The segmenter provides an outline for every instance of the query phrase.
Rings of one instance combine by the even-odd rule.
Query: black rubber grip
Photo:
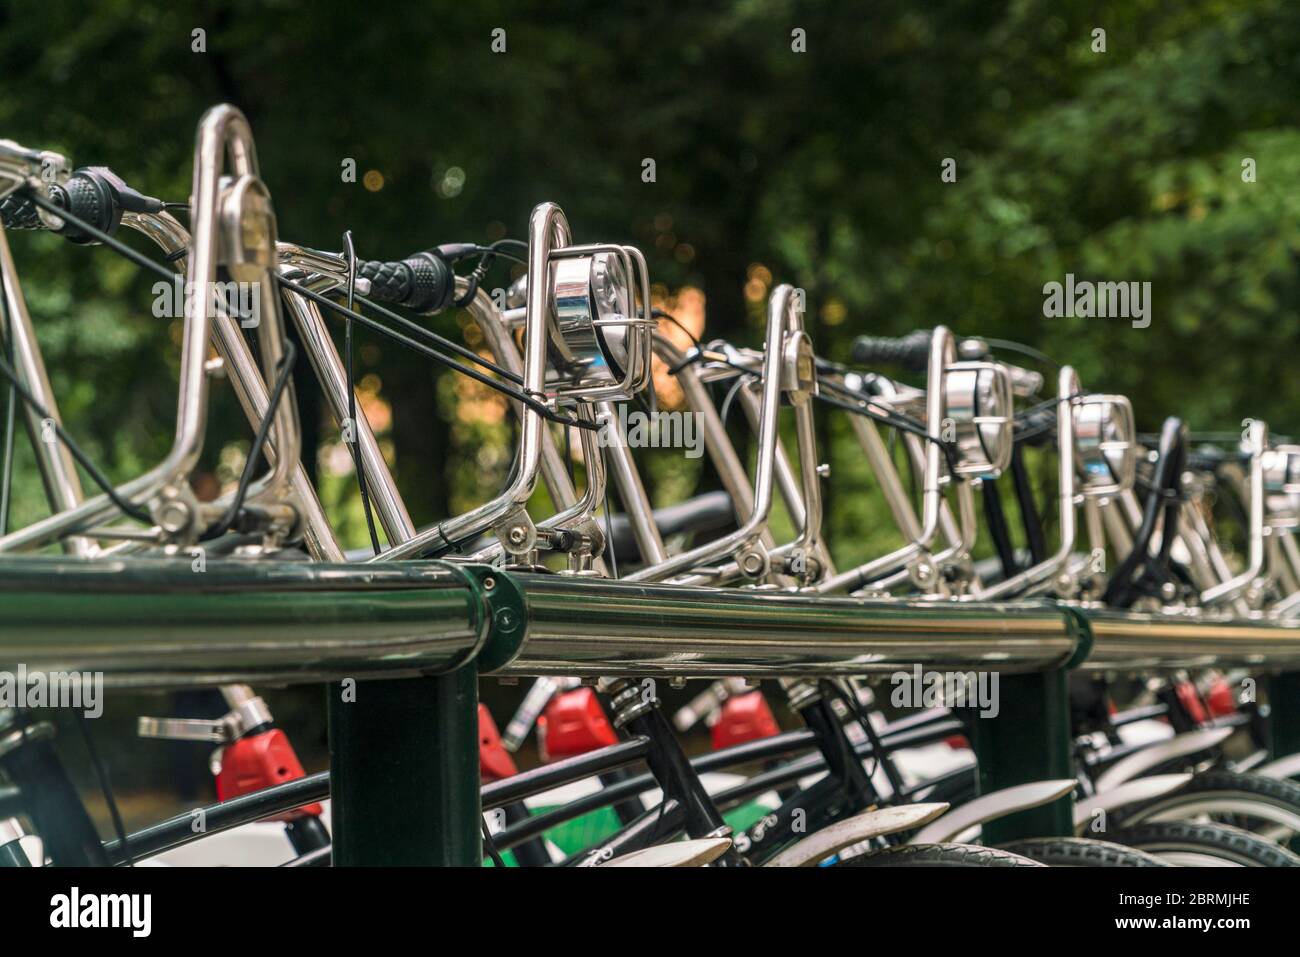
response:
[[[854,362],[866,365],[886,364],[918,372],[926,370],[930,350],[931,332],[927,330],[918,330],[901,337],[860,336],[854,342],[851,353]]]
[[[105,233],[112,234],[120,222],[122,210],[115,205],[114,197],[108,184],[96,177],[84,175],[79,171],[67,180],[63,188],[65,201],[59,204],[74,215]],[[95,242],[92,237],[69,223],[58,232],[73,242],[87,244]]]
[[[9,195],[0,201],[0,220],[6,230],[37,230],[47,228],[39,216],[37,207],[25,193],[17,192]]]
[[[110,236],[117,231],[124,211],[157,212],[165,208],[161,201],[143,195],[130,188],[119,177],[106,167],[86,167],[75,171],[64,184],[51,184],[48,198],[57,206]],[[25,192],[16,192],[0,201],[0,220],[7,229],[42,229],[46,227],[39,216],[37,206]],[[97,241],[68,221],[56,232],[73,242],[86,245]]]
[[[370,282],[370,298],[377,301],[399,305],[421,313],[433,313],[445,308],[451,299],[455,288],[455,276],[450,266],[441,258],[431,253],[420,253],[401,261],[358,261],[357,276]]]

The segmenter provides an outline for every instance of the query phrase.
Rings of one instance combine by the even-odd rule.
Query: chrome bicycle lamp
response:
[[[552,321],[548,323],[546,390],[560,400],[591,401],[626,399],[647,387],[651,376],[651,334],[655,324],[651,314],[648,273],[643,255],[635,247],[601,244],[550,249],[550,308]]]
[[[943,375],[944,417],[941,435],[957,450],[951,472],[965,478],[994,478],[1009,466],[1013,447],[1013,396],[1010,376],[1006,367],[998,363],[983,361],[961,361],[946,364]]]
[[[1084,496],[1099,497],[1118,494],[1132,487],[1136,472],[1137,443],[1133,412],[1129,398],[1119,395],[1094,394],[1075,399],[1072,406],[1077,463],[1083,482],[1079,490]]]

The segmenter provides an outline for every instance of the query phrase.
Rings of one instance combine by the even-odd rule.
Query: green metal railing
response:
[[[1258,623],[1222,623],[1080,610],[1045,602],[1004,603],[890,602],[760,591],[643,584],[502,571],[488,566],[441,562],[354,565],[213,561],[197,571],[185,559],[84,562],[65,558],[0,559],[0,670],[102,672],[109,687],[169,688],[227,683],[321,683],[327,688],[335,858],[339,864],[478,864],[481,858],[476,709],[478,675],[625,675],[679,677],[867,674],[913,668],[1003,672],[1000,714],[975,723],[980,790],[987,791],[1033,780],[1073,776],[1066,676],[1071,668],[1144,671],[1205,666],[1248,666],[1271,675],[1271,736],[1278,753],[1300,752],[1300,627]],[[991,840],[1071,832],[1069,799],[991,825]]]

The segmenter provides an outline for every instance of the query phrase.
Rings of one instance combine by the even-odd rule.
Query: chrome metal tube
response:
[[[269,405],[269,391],[247,344],[233,320],[221,308],[211,324],[212,344],[228,370],[232,387],[251,426],[257,429]],[[290,477],[290,485],[303,529],[304,541],[310,554],[319,561],[344,561],[344,553],[300,459],[295,462]],[[190,247],[189,232],[170,213],[140,214],[124,213],[122,224],[149,236],[166,254],[173,254]],[[278,452],[272,435],[264,451],[268,461],[275,462]],[[184,273],[187,261],[183,258],[175,261],[176,268]]]
[[[323,563],[210,561],[202,575],[193,573],[189,558],[80,561],[27,556],[0,560],[0,669],[33,672],[99,672],[108,687],[161,688],[267,683],[314,683],[331,680],[425,674],[457,668],[475,655],[488,637],[486,605],[464,575],[442,563],[420,563],[377,569]]]
[[[12,342],[7,343],[5,327],[0,324],[0,344],[11,345],[14,369],[21,383],[57,424],[62,425],[62,421],[10,250],[4,228],[0,225],[0,274],[3,278],[4,298]],[[75,507],[85,498],[73,458],[65,444],[57,439],[48,442],[42,416],[27,403],[23,403],[25,421],[51,510],[56,513]],[[96,550],[94,542],[87,538],[73,537],[62,540],[62,548],[71,554],[90,555]]]
[[[1267,427],[1263,422],[1253,421],[1249,424],[1248,439],[1251,457],[1250,470],[1249,514],[1250,518],[1248,565],[1241,573],[1201,593],[1202,604],[1209,605],[1238,595],[1250,586],[1263,570],[1265,555],[1264,542],[1265,500],[1262,456],[1267,444]]]
[[[709,563],[755,543],[766,526],[773,500],[774,458],[781,391],[782,349],[793,305],[793,287],[783,283],[774,289],[769,299],[765,351],[763,359],[763,400],[760,419],[752,511],[738,529],[715,540],[684,552],[656,565],[645,567],[625,577],[628,581],[650,581],[666,579]]]
[[[390,561],[413,558],[445,541],[457,542],[471,540],[523,509],[535,487],[540,464],[544,419],[535,409],[525,405],[520,411],[519,464],[512,483],[501,495],[461,516],[449,519],[382,553],[370,561]],[[534,397],[545,396],[545,383],[550,254],[553,249],[571,245],[571,234],[562,210],[555,203],[542,203],[533,210],[529,224],[528,277],[523,390]],[[527,552],[534,545],[535,533],[533,528],[531,538],[516,544],[517,553]]]
[[[1058,505],[1060,537],[1057,551],[1046,560],[981,591],[978,596],[980,600],[1000,599],[1050,579],[1066,566],[1073,551],[1076,537],[1076,489],[1074,423],[1072,407],[1073,397],[1080,392],[1080,383],[1073,367],[1065,366],[1060,371],[1058,382],[1057,425],[1059,466],[1058,475]]]
[[[349,401],[345,367],[316,303],[286,288],[284,298],[336,423],[341,427],[349,415]],[[369,421],[363,410],[358,407],[356,421],[352,423],[353,435],[369,495],[389,542],[401,542],[413,537],[416,531]]]
[[[1082,667],[1092,670],[1109,670],[1133,673],[1154,669],[1220,668],[1236,666],[1274,670],[1293,670],[1300,665],[1300,624],[1270,622],[1182,620],[1164,615],[1097,611],[1087,613],[1093,636],[1093,647]]]
[[[814,596],[803,593],[685,587],[522,574],[511,576],[523,587],[529,612],[528,634],[521,651],[500,673],[524,675],[618,675],[686,677],[848,675],[897,671],[914,667],[980,668],[1011,672],[1060,667],[1074,654],[1077,637],[1067,617],[1049,604],[996,604],[872,601]]]

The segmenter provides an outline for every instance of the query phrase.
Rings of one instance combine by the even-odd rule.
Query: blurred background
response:
[[[284,239],[336,251],[349,228],[362,258],[389,260],[439,243],[521,237],[532,206],[549,199],[565,208],[577,241],[630,241],[646,251],[658,300],[697,336],[757,345],[769,286],[785,281],[807,290],[809,330],[820,354],[846,361],[853,337],[948,324],[959,333],[1017,340],[1077,367],[1087,387],[1130,395],[1143,431],[1177,411],[1197,430],[1237,431],[1247,415],[1293,430],[1300,390],[1296,374],[1300,189],[1300,6],[1287,0],[1081,1],[877,0],[869,5],[740,0],[691,5],[504,2],[350,6],[280,0],[215,0],[184,6],[147,0],[100,0],[95,5],[11,0],[0,9],[0,137],[65,153],[75,165],[108,165],[140,190],[174,202],[188,199],[195,125],[209,105],[229,101],[249,116]],[[115,255],[42,235],[12,234],[11,243],[68,428],[115,480],[136,475],[163,455],[172,436],[179,326],[151,314],[152,279]],[[356,358],[363,406],[384,442],[417,525],[467,509],[502,484],[510,462],[510,427],[499,398],[359,330]],[[304,366],[297,379],[308,445],[305,459],[349,547],[367,542],[350,460]],[[1043,286],[1070,273],[1080,280],[1152,282],[1151,326],[1136,330],[1126,320],[1043,318]],[[250,434],[228,389],[216,388],[199,492],[213,497],[239,475]],[[842,565],[882,551],[892,543],[873,497],[837,495],[831,483],[827,534]],[[318,701],[310,688],[275,701],[310,769],[323,765]],[[703,460],[656,456],[648,480],[658,504],[714,486]],[[843,484],[870,481],[844,423],[822,415],[822,449]],[[34,465],[20,442],[13,524],[46,513]],[[120,784],[143,783],[168,746],[149,744],[112,757]],[[131,717],[149,705],[113,702],[127,741]],[[450,312],[427,322],[455,336],[464,318]],[[499,267],[486,285],[506,285],[512,274]],[[202,768],[201,746],[179,763]],[[643,181],[644,159],[654,159],[655,182]],[[955,183],[941,178],[946,159],[955,161]],[[496,29],[504,30],[505,52],[492,51]],[[355,183],[340,173],[354,159]]]

